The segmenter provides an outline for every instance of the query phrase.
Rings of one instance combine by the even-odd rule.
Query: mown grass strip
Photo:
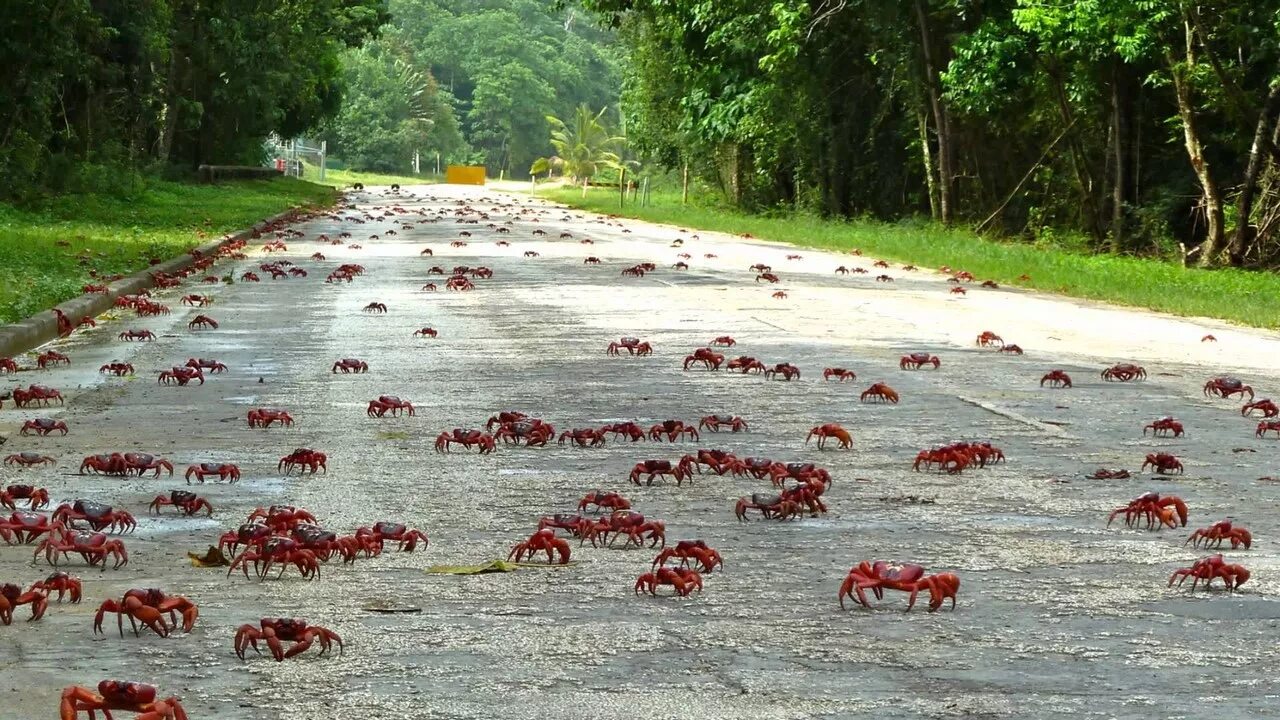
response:
[[[202,185],[154,180],[130,195],[80,194],[51,197],[38,207],[0,205],[0,323],[16,321],[81,294],[82,286],[90,281],[89,269],[104,275],[128,274],[148,267],[151,258],[168,259],[229,232],[237,231],[292,207],[330,204],[338,197],[334,189],[290,178]]]
[[[539,196],[581,209],[690,228],[737,234],[748,233],[757,238],[791,243],[800,246],[843,251],[857,248],[873,256],[934,268],[946,265],[974,273],[978,278],[1070,296],[1148,309],[1178,315],[1217,318],[1255,327],[1280,328],[1280,276],[1273,273],[1235,270],[1197,270],[1158,260],[1106,255],[1088,255],[1034,245],[987,240],[967,231],[943,228],[927,223],[888,224],[863,221],[838,221],[802,216],[770,217],[693,204],[681,205],[678,193],[654,193],[648,207],[630,204],[619,210],[616,191],[594,190],[583,199],[580,189],[555,188],[535,191]],[[1027,274],[1031,280],[1019,282],[1017,277]]]

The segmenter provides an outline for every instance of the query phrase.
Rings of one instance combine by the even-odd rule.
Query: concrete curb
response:
[[[195,263],[195,258],[188,253],[150,267],[110,284],[106,294],[85,294],[55,306],[74,323],[86,316],[94,317],[112,308],[117,297],[153,287],[152,272],[176,273],[186,269]],[[49,309],[17,322],[0,326],[0,357],[10,357],[35,348],[58,337],[56,316]],[[254,232],[259,232],[271,224],[295,216],[302,208],[293,208],[255,224],[250,228],[227,237],[198,246],[197,250],[204,256],[216,253],[223,245],[243,239],[248,241]]]

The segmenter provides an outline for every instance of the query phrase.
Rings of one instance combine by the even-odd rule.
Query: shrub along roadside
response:
[[[50,197],[38,207],[0,204],[0,323],[16,321],[81,294],[82,285],[90,282],[89,269],[104,275],[132,273],[148,267],[151,258],[168,259],[198,245],[296,206],[333,204],[338,194],[331,188],[285,178],[200,185],[153,180],[128,197],[104,194],[78,194]]]
[[[1149,309],[1177,315],[1213,317],[1259,328],[1280,328],[1280,276],[1273,273],[1232,270],[1197,270],[1158,260],[1106,255],[1090,255],[1031,245],[987,240],[965,230],[947,229],[927,223],[887,224],[862,221],[843,222],[802,216],[770,217],[693,204],[681,206],[679,193],[653,193],[648,207],[629,204],[619,209],[617,191],[595,190],[584,199],[578,189],[538,189],[536,195],[580,209],[696,229],[742,234],[809,247],[843,251],[858,248],[870,255],[931,268],[946,265],[971,272],[983,279],[1075,297]],[[1030,275],[1030,281],[1017,281],[1022,274]]]

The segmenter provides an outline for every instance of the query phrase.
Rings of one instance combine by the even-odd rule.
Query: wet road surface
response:
[[[1278,391],[1275,335],[999,289],[952,295],[941,274],[872,268],[872,260],[629,222],[622,224],[480,190],[432,187],[397,196],[361,192],[340,216],[301,223],[286,252],[218,266],[236,276],[268,259],[289,259],[310,277],[190,289],[216,297],[204,311],[178,305],[179,290],[159,294],[175,313],[157,321],[128,314],[52,346],[73,358],[70,366],[0,377],[0,387],[41,383],[63,389],[68,405],[47,411],[0,409],[4,453],[34,451],[58,458],[53,469],[0,468],[0,486],[21,481],[49,488],[55,503],[84,497],[129,509],[140,523],[125,539],[131,562],[119,571],[66,566],[85,581],[82,605],[52,604],[42,622],[0,626],[0,667],[9,717],[54,717],[61,687],[115,677],[151,682],[182,699],[191,718],[574,718],[1258,717],[1277,714],[1277,486],[1257,479],[1276,473],[1276,439],[1256,439],[1237,401],[1204,398],[1200,386],[1218,373],[1238,374],[1262,396]],[[726,560],[691,598],[635,597],[632,586],[655,552],[572,546],[574,566],[471,576],[428,575],[425,567],[502,558],[546,514],[571,511],[592,488],[621,490],[644,515],[665,521],[668,539],[703,538]],[[383,519],[404,522],[431,535],[428,550],[324,565],[319,581],[255,579],[189,566],[186,551],[202,552],[255,508],[274,503],[299,504],[340,534]],[[789,522],[735,520],[734,500],[771,489],[767,481],[702,474],[692,484],[634,487],[625,476],[637,460],[677,458],[700,447],[821,464],[834,476],[825,516]],[[671,444],[612,442],[600,449],[502,447],[491,455],[431,451],[440,430],[476,426],[503,409],[521,410],[563,429],[735,413],[751,430]],[[838,608],[835,591],[852,564],[882,557],[961,576],[958,609],[931,613],[891,591],[875,610]],[[201,617],[190,635],[93,636],[90,621],[98,603],[134,587],[158,587],[198,602]],[[1166,589],[1170,572],[1210,553],[1182,545],[1190,531],[1228,516],[1253,531],[1254,547],[1225,554],[1254,573],[1240,593]],[[275,615],[300,616],[338,632],[347,644],[341,657],[237,660],[231,648],[237,626]],[[240,483],[192,486],[217,509],[213,517],[147,516],[148,501],[185,485],[180,472],[197,462],[236,462],[245,474]],[[679,369],[685,354],[726,333],[739,343],[725,353],[799,365],[798,381]],[[1156,533],[1105,525],[1109,511],[1148,490],[1180,495],[1190,507],[1190,526]],[[991,440],[1009,462],[953,476],[910,471],[919,449],[956,440]],[[124,479],[75,474],[81,456],[108,451],[148,451],[172,460],[178,476]],[[200,386],[158,386],[155,374],[190,357],[216,358],[231,368]],[[0,582],[31,583],[51,571],[26,546],[0,546]],[[297,446],[328,452],[328,474],[284,478],[275,461]],[[486,265],[495,271],[472,292],[446,292],[430,266]],[[803,441],[810,426],[841,422],[854,436],[853,451],[820,451]],[[252,407],[283,407],[298,421],[292,428],[249,429],[243,418]],[[1187,472],[1167,478],[1137,472],[1146,452],[1176,452]],[[383,393],[415,404],[415,417],[369,419],[364,406]],[[21,420],[46,415],[69,422],[67,437],[18,437]],[[652,357],[606,357],[604,347],[624,334],[652,342]],[[1147,381],[1102,383],[1098,371],[1121,360],[1145,365]],[[1015,357],[973,347],[975,334],[990,329],[1027,350]],[[1143,437],[1142,425],[1173,414],[1188,428],[1179,440]],[[860,404],[857,394],[875,381],[889,382],[903,398],[899,405]],[[939,355],[939,370],[901,371],[896,361],[912,350]],[[324,284],[324,276],[343,261],[363,264],[367,273],[350,284]],[[102,378],[97,366],[118,358],[138,368],[135,379]],[[1041,389],[1038,378],[1053,367],[1072,374],[1074,389]],[[344,356],[368,361],[368,374],[333,375],[330,366]],[[149,328],[161,337],[152,344],[115,340],[126,328]],[[219,320],[218,330],[190,332],[185,323],[201,311]],[[1133,480],[1086,480],[1099,467],[1129,469]],[[853,369],[856,382],[823,382],[828,365]],[[755,262],[770,264],[782,283],[754,283]],[[641,278],[622,277],[620,269],[646,260],[659,268]],[[316,240],[346,230],[362,250]],[[378,614],[371,607],[418,608],[417,614]],[[835,275],[840,264],[869,269],[868,275]],[[385,316],[360,312],[375,300],[389,306]],[[412,337],[424,325],[440,331],[436,340]],[[691,269],[669,269],[683,251]]]

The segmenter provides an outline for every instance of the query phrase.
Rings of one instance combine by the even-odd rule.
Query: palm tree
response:
[[[536,178],[539,173],[546,173],[548,179],[550,179],[553,173],[557,171],[563,173],[565,164],[563,160],[557,156],[553,156],[547,157],[543,157],[535,159],[530,168],[529,172],[536,184]]]
[[[564,165],[564,170],[576,181],[581,181],[585,197],[590,179],[603,169],[618,167],[620,160],[619,155],[613,151],[625,141],[622,137],[611,135],[602,119],[607,107],[595,114],[584,104],[576,109],[571,125],[550,115],[546,118],[552,129],[551,141]]]

